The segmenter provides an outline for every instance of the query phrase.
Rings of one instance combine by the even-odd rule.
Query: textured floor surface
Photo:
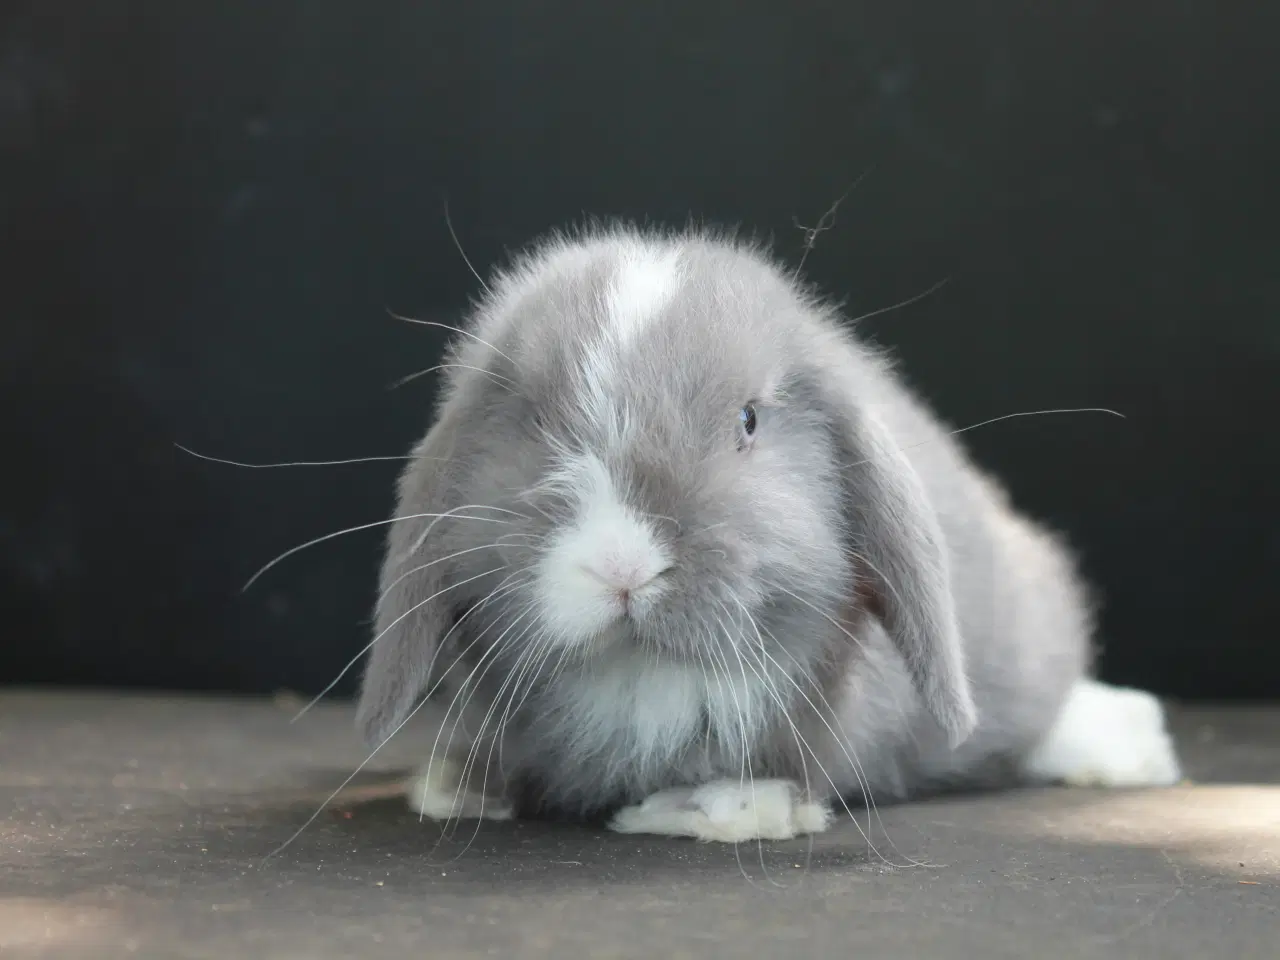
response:
[[[0,956],[290,958],[635,957],[1172,958],[1280,958],[1280,709],[1176,710],[1173,718],[1191,783],[1166,791],[1115,793],[1060,789],[952,799],[884,809],[870,832],[875,852],[852,821],[812,841],[731,847],[611,835],[589,829],[525,823],[465,825],[450,837],[409,813],[395,794],[397,780],[422,746],[410,735],[388,747],[280,853],[263,859],[299,829],[362,758],[345,706],[323,707],[291,726],[294,703],[13,692],[0,692]]]

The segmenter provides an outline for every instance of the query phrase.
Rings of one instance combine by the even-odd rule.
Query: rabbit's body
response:
[[[1146,694],[1109,688],[1088,679],[1093,617],[1070,558],[1053,537],[1015,512],[1001,487],[974,467],[953,435],[916,399],[881,355],[861,342],[756,250],[704,234],[646,235],[618,228],[547,243],[498,279],[456,349],[438,418],[403,477],[384,572],[376,642],[362,697],[361,723],[373,741],[390,735],[425,690],[441,735],[428,769],[415,786],[414,805],[434,816],[508,816],[516,794],[534,806],[582,816],[614,811],[614,828],[729,840],[821,830],[836,799],[903,797],[932,787],[1015,778],[1167,783],[1178,774],[1159,708]]]

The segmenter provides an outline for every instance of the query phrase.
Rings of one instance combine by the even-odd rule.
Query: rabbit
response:
[[[1158,787],[1181,778],[1161,703],[1148,692],[1106,685],[1093,677],[1094,602],[1060,538],[1017,512],[1001,484],[975,466],[954,435],[908,386],[887,352],[859,337],[834,307],[790,272],[761,243],[703,227],[669,230],[597,223],[543,237],[494,274],[450,348],[434,420],[399,479],[376,607],[375,633],[357,704],[357,726],[371,745],[383,744],[420,708],[431,718],[432,753],[407,790],[412,807],[432,819],[549,816],[604,823],[613,830],[720,841],[783,839],[826,830],[849,801],[896,801],[966,785],[1051,784]]]

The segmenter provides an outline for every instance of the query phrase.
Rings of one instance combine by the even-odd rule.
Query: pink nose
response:
[[[636,567],[626,567],[610,564],[583,567],[586,573],[612,591],[624,606],[629,605],[633,595],[652,583],[662,571],[655,573]]]

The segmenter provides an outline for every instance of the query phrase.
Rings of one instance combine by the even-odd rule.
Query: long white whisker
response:
[[[776,589],[808,607],[826,619],[840,630],[853,642],[858,646],[862,646],[861,641],[835,619],[816,605],[793,592],[777,582],[768,585],[773,589]]]
[[[552,635],[543,630],[541,630],[535,642],[544,648],[544,652],[540,659],[533,678],[527,686],[520,702],[515,705],[512,711],[512,716],[517,715],[522,708],[535,687],[535,683],[557,646],[552,640]]]
[[[562,674],[567,665],[572,661],[572,654],[575,648],[571,645],[565,644],[563,646],[561,654],[551,672],[548,679],[548,683],[554,683]]]
[[[325,697],[350,669],[380,640],[391,630],[414,612],[445,593],[507,568],[501,566],[453,584],[435,593],[409,608],[370,640],[341,670],[328,685],[296,714],[290,722],[296,722]]]
[[[870,788],[862,773],[862,767],[847,745],[847,735],[837,735],[818,707],[795,679],[769,652],[763,644],[763,637],[759,653],[768,659],[810,707],[840,747],[851,767],[866,798],[871,801]],[[860,831],[872,850],[879,855],[869,834],[870,826],[863,831],[851,809],[847,805],[838,787],[805,738],[801,735],[823,774],[827,779],[835,795]],[[802,675],[808,677],[799,660],[779,642],[767,628],[761,628],[774,642],[775,646],[789,657],[801,670]],[[839,724],[839,720],[826,697],[810,677],[810,682],[818,696]]]
[[[537,663],[534,675],[526,686],[520,702],[516,705],[514,692],[502,714],[499,719],[495,739],[498,751],[498,768],[505,785],[506,779],[506,771],[504,761],[504,742],[505,732],[510,720],[519,714],[532,691],[555,646],[546,630],[539,628],[531,643],[531,648],[538,650]],[[486,763],[492,764],[493,745]],[[519,682],[523,682],[527,668],[521,674]]]
[[[338,787],[329,795],[309,818],[287,839],[279,846],[264,857],[262,865],[285,849],[313,823],[328,806],[359,774],[376,756],[386,744],[406,726],[428,702],[439,685],[452,669],[451,664],[434,686],[420,699],[418,703],[392,731],[378,743],[366,757]],[[473,644],[484,635],[483,631]]]
[[[722,701],[725,688],[733,686],[728,681],[728,663],[719,647],[719,638],[707,623],[703,622],[702,626],[706,629],[709,639],[714,642],[707,644],[708,662],[711,669],[711,675],[720,691]],[[747,770],[746,758],[747,754],[745,733],[742,733],[742,752],[740,770],[740,790],[745,786]],[[751,885],[755,885],[742,862],[739,843],[734,841],[735,858],[744,879]],[[723,749],[728,749],[728,745],[722,742],[720,727],[715,725],[716,737]],[[717,654],[725,667],[725,672],[722,676],[716,664]],[[708,721],[709,731],[712,724],[712,717],[716,711],[708,710]],[[738,722],[742,724],[741,710],[739,705],[738,712]]]
[[[401,574],[382,589],[374,604],[374,610],[378,609],[392,589],[405,579],[410,576],[437,564],[445,562],[470,553],[488,549],[502,549],[502,544],[495,542],[461,550],[451,554],[414,567]]]
[[[425,369],[414,372],[398,379],[388,386],[388,390],[394,390],[414,380],[440,370],[457,368],[471,370],[485,375],[509,388],[515,388],[519,386],[515,381],[489,370],[472,365],[453,363],[441,363]],[[512,391],[518,393],[518,388]]]
[[[716,616],[729,647],[738,662],[744,686],[744,694],[750,689],[745,663],[736,643],[723,618]],[[764,859],[763,839],[757,835],[757,844],[759,859],[763,874],[766,880],[775,886],[782,887],[770,875]],[[746,764],[751,780],[752,803],[759,827],[759,813],[756,796],[755,782],[750,760],[746,758]],[[735,693],[735,701],[738,707],[744,750],[744,758],[749,752],[748,740],[740,702]],[[723,610],[723,604],[719,604]]]
[[[874,799],[860,763],[851,753],[846,737],[839,736],[818,707],[794,678],[789,675],[767,651],[762,651],[810,707],[840,748],[851,768],[868,803],[868,818],[874,809]],[[825,766],[819,762],[818,767],[828,781],[835,797],[866,842],[871,852],[886,865],[896,866],[881,854],[871,836],[870,818],[864,829]],[[816,754],[805,738],[805,744],[817,761]],[[826,699],[819,690],[819,697],[826,703]]]
[[[768,655],[760,629],[753,615],[731,587],[721,579],[721,584],[739,607],[754,631],[758,642],[758,649],[754,651],[748,643],[747,650],[754,655],[759,668],[744,657],[744,661],[750,667],[779,710],[779,714],[789,727],[796,746],[805,784],[805,798],[811,801],[814,795],[805,754],[806,748],[835,790],[834,782],[819,759],[790,716],[788,707],[769,672],[763,658]],[[806,864],[812,863],[813,834],[808,834]]]
[[[724,669],[722,690],[727,687],[735,708],[741,746],[740,777],[739,790],[744,789],[749,778],[753,809],[759,824],[759,813],[755,785],[754,772],[751,760],[751,750],[742,705],[730,675],[731,668],[722,646],[720,637],[708,627],[709,634],[715,642],[711,646],[710,651],[713,655],[712,663],[717,656]],[[739,842],[735,841],[734,846],[736,859],[744,879],[754,886],[754,881],[746,871],[741,859]],[[764,876],[772,882],[763,859],[763,841],[757,836],[758,849]],[[727,638],[733,643],[724,623],[720,621],[721,628]],[[746,684],[744,674],[744,689]]]
[[[840,802],[867,842],[872,852],[888,865],[892,865],[877,849],[870,836],[871,823],[870,819],[873,814],[884,829],[869,781],[859,760],[851,753],[852,743],[841,723],[838,714],[817,685],[813,683],[813,688],[839,728],[839,734],[801,687],[777,662],[767,651],[763,651],[768,658],[778,666],[783,675],[806,701],[840,748],[853,771],[867,803],[868,815],[868,824],[865,832],[843,797],[839,796]],[[789,657],[798,667],[802,667],[798,659],[764,627],[764,632],[774,640],[774,646]],[[860,642],[835,621],[830,620],[852,640],[860,646]],[[803,603],[808,602],[786,590],[779,585],[773,584],[774,588],[790,594],[794,598]],[[920,866],[925,865],[906,856],[911,865]],[[897,851],[896,845],[885,830],[886,836],[891,846]],[[832,788],[839,794],[837,786],[832,782]],[[818,608],[808,604],[817,612],[822,613]]]
[[[1085,413],[1101,413],[1124,419],[1125,415],[1109,408],[1093,407],[1084,408],[1056,408],[1016,412],[992,418],[947,432],[946,436],[955,436],[988,425],[1011,419],[1034,416]],[[870,462],[867,458],[836,468],[842,470],[849,469]],[[936,441],[929,439],[903,447],[902,450],[910,450]]]
[[[501,772],[503,743],[507,724],[510,718],[516,716],[530,693],[554,646],[546,632],[539,630],[530,646],[519,658],[508,679],[515,676],[515,681],[503,712],[500,716],[489,746],[480,793],[483,812],[489,776],[493,766],[493,754],[496,745],[499,753],[498,764]],[[466,852],[479,834],[481,818],[477,818],[476,828],[466,844],[455,860]],[[518,706],[511,707],[524,684],[524,693]],[[481,733],[487,728],[491,708],[481,726]],[[470,756],[464,777],[469,781],[471,760]],[[535,672],[526,685],[525,679],[532,667]],[[480,741],[477,737],[474,757],[478,761],[478,746]],[[494,698],[494,707],[500,699],[503,687]],[[505,771],[502,771],[503,781],[505,786]],[[521,661],[527,661],[521,668]]]
[[[290,845],[328,806],[374,758],[380,751],[419,711],[429,701],[425,696],[407,715],[367,756],[343,782],[336,788],[307,820],[283,843],[264,857],[263,865]]]
[[[517,517],[528,522],[531,518],[528,515],[511,509],[484,504],[466,504],[454,507],[442,514],[436,515],[408,549],[394,558],[394,563],[401,563],[420,549],[436,525],[440,520],[454,516],[460,511],[469,510],[489,510]]]
[[[494,713],[507,689],[512,688],[512,698],[519,688],[513,686],[517,672],[523,664],[531,659],[533,647],[526,647],[517,657],[512,669],[493,696],[479,727],[468,748],[467,756],[460,772],[452,806],[456,809],[458,799],[464,792],[470,780],[475,761],[478,760],[480,746],[488,734],[489,725]],[[458,717],[454,725],[454,732],[461,721],[464,713],[487,672],[500,659],[495,656],[486,667],[468,696],[459,708]],[[503,647],[519,645],[537,627],[536,623],[531,623],[507,644]],[[462,818],[457,818],[454,822],[450,837],[456,834],[456,828]],[[483,810],[484,797],[482,788],[481,796],[482,814]],[[477,819],[477,832],[479,827],[482,816]],[[486,786],[488,773],[486,769],[484,780]],[[449,749],[446,745],[446,756]]]
[[[430,753],[426,769],[431,771],[439,745],[439,739],[458,700],[465,692],[466,696],[459,708],[458,718],[455,722],[446,745],[446,753],[451,745],[468,703],[491,666],[496,662],[501,652],[506,646],[505,640],[511,632],[528,613],[532,608],[532,603],[528,603],[513,619],[494,642],[481,656],[457,690],[443,716]],[[460,662],[462,657],[488,632],[487,628],[461,652],[455,662]],[[455,804],[458,796],[455,792]]]
[[[705,656],[701,645],[696,645],[693,649],[697,655],[707,696],[710,697],[710,689],[714,673],[714,666],[711,662],[709,657]],[[706,712],[706,728],[704,746],[704,759],[709,756],[713,739],[719,740],[719,732],[718,727],[714,725],[714,713],[709,708]],[[699,625],[709,630],[703,621]]]
[[[521,665],[532,656],[533,647],[526,647],[517,657],[512,669],[494,696],[468,748],[467,756],[460,773],[451,808],[456,808],[458,800],[471,779],[474,762],[478,760],[480,747],[487,737],[490,741],[490,749],[486,763],[492,764],[492,749],[501,731],[495,730],[491,736],[488,731],[493,714]],[[458,711],[458,717],[450,734],[450,744],[467,707],[490,669],[499,661],[501,652],[522,643],[537,626],[536,622],[530,623],[511,639],[504,639],[511,629],[533,609],[533,603],[529,602],[477,665],[459,693],[464,689],[469,691]],[[454,860],[463,855],[473,842],[480,828],[487,787],[489,770],[487,765],[483,778],[481,790],[481,811],[477,818],[476,831]],[[451,817],[442,833],[440,840],[454,837],[462,817]],[[488,662],[472,686],[471,678],[486,658]],[[512,698],[519,688],[512,687]],[[449,745],[445,745],[448,757]]]
[[[455,631],[459,629],[472,613],[501,596],[507,596],[530,583],[528,579],[521,580],[515,579],[528,572],[526,568],[505,578],[493,591],[462,614],[438,642],[424,675],[430,678],[441,652],[445,650],[449,639]],[[459,657],[464,656],[478,640],[484,636],[493,625],[492,622],[459,653]],[[439,685],[439,680],[428,693],[429,697]],[[446,670],[441,679],[448,674],[450,670]]]
[[[174,441],[173,446],[194,457],[206,461],[248,469],[262,469],[307,466],[330,466],[387,461],[400,461],[420,459],[442,460],[446,458],[421,458],[414,455],[380,456],[320,461],[301,461],[270,463],[249,463],[214,457],[200,453]]]
[[[305,549],[336,538],[345,535],[409,520],[429,517],[438,519],[452,516],[457,519],[467,519],[485,522],[509,524],[513,521],[484,517],[456,516],[452,513],[421,513],[395,517],[343,529],[316,538],[294,547],[276,557],[253,574],[240,590],[246,591],[266,572],[285,559]]]
[[[499,715],[499,726],[495,728],[495,739],[501,726],[501,718],[506,716],[519,690],[523,678],[541,652],[540,641],[543,635],[539,630],[534,642],[520,651],[502,683],[492,697],[491,702],[480,725],[478,740],[483,738],[494,713],[504,694],[510,689],[511,693],[503,713]],[[523,642],[539,628],[536,620],[527,625],[511,645]],[[523,609],[526,615],[532,608],[531,602]],[[464,773],[469,779],[469,766],[464,768]],[[468,765],[472,762],[469,756]]]
[[[936,292],[950,282],[951,278],[946,277],[934,284],[923,292],[912,297],[894,304],[873,310],[853,318],[848,323],[855,324],[889,312],[904,308],[926,298]]]
[[[493,350],[496,354],[509,362],[518,369],[518,364],[508,355],[492,344],[471,332],[460,327],[433,321],[424,320],[400,315],[388,310],[389,314],[395,319],[405,322],[443,329],[465,336]]]
[[[461,244],[452,223],[447,198],[443,202],[446,225],[457,249],[464,262],[486,293],[492,296],[492,292],[483,278],[472,264]]]

